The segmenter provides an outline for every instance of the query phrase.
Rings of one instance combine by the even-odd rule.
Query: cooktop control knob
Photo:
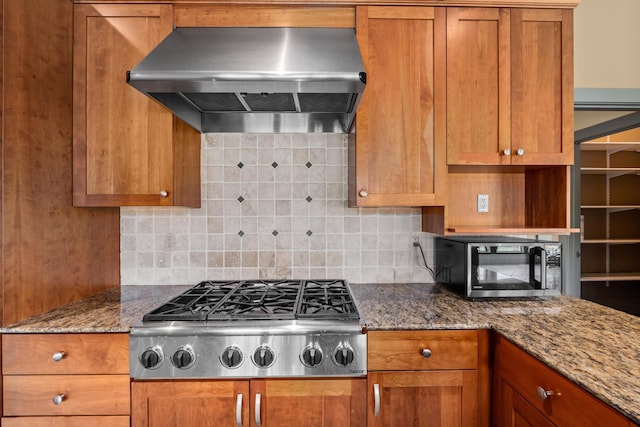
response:
[[[235,368],[241,365],[243,359],[243,355],[240,349],[236,346],[229,346],[225,348],[220,356],[221,363],[228,368]]]
[[[303,364],[309,367],[314,367],[318,365],[322,362],[323,355],[320,347],[316,345],[310,345],[304,349],[301,356]]]
[[[191,346],[187,345],[178,348],[171,358],[173,365],[180,369],[185,369],[189,368],[194,364],[195,360],[195,355]]]
[[[334,354],[334,359],[337,364],[343,366],[347,366],[353,362],[354,358],[354,353],[352,349],[349,345],[345,344],[341,344],[336,347]]]
[[[256,349],[253,355],[253,361],[255,365],[261,368],[266,368],[272,365],[275,360],[275,355],[273,351],[268,345],[262,345]]]
[[[149,369],[154,369],[158,368],[164,359],[163,353],[161,348],[157,346],[153,346],[155,347],[148,348],[144,350],[139,359],[140,362],[144,368]]]

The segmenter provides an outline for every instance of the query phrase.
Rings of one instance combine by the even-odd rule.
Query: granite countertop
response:
[[[640,323],[640,318],[580,299],[565,296],[528,300],[496,300],[472,301],[462,298],[439,285],[427,284],[350,284],[363,320],[369,330],[448,329],[493,329],[526,351],[627,416],[636,423],[640,423]],[[149,311],[191,286],[125,286],[112,289],[0,329],[1,333],[125,333]]]

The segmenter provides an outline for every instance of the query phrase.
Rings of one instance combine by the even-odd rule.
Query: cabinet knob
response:
[[[517,148],[516,154],[519,156],[523,156],[525,154],[525,150],[523,148],[519,148],[518,150]]]
[[[57,352],[52,355],[52,357],[53,361],[57,362],[61,361],[64,357],[65,356],[65,352],[61,351],[62,352]]]
[[[167,196],[168,198],[168,191],[164,190],[161,190],[159,193],[160,197],[166,198]]]
[[[511,150],[509,148],[505,148],[503,151],[503,155],[508,156],[512,155],[511,154]]]
[[[363,198],[367,197],[368,196],[368,192],[365,190],[360,190],[359,192],[359,196]]]
[[[60,405],[63,401],[65,398],[65,394],[61,393],[53,397],[52,401],[54,405]]]
[[[431,350],[427,348],[421,350],[421,353],[424,358],[430,358],[432,354]]]
[[[547,390],[544,388],[540,386],[539,385],[536,389],[537,395],[541,400],[545,400],[553,395],[558,395],[561,393],[557,393],[551,390]]]

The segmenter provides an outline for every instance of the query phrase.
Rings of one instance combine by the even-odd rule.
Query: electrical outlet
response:
[[[480,213],[488,213],[489,211],[489,198],[488,194],[478,194],[477,199],[477,211]]]

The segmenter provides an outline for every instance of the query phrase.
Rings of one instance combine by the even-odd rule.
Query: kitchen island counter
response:
[[[640,318],[580,299],[566,296],[524,300],[493,300],[473,301],[462,298],[439,285],[427,284],[350,284],[363,320],[369,330],[472,329],[493,329],[532,355],[624,414],[636,423],[640,422]],[[124,286],[115,288],[0,329],[1,333],[105,333],[126,332],[149,311],[191,286]]]

